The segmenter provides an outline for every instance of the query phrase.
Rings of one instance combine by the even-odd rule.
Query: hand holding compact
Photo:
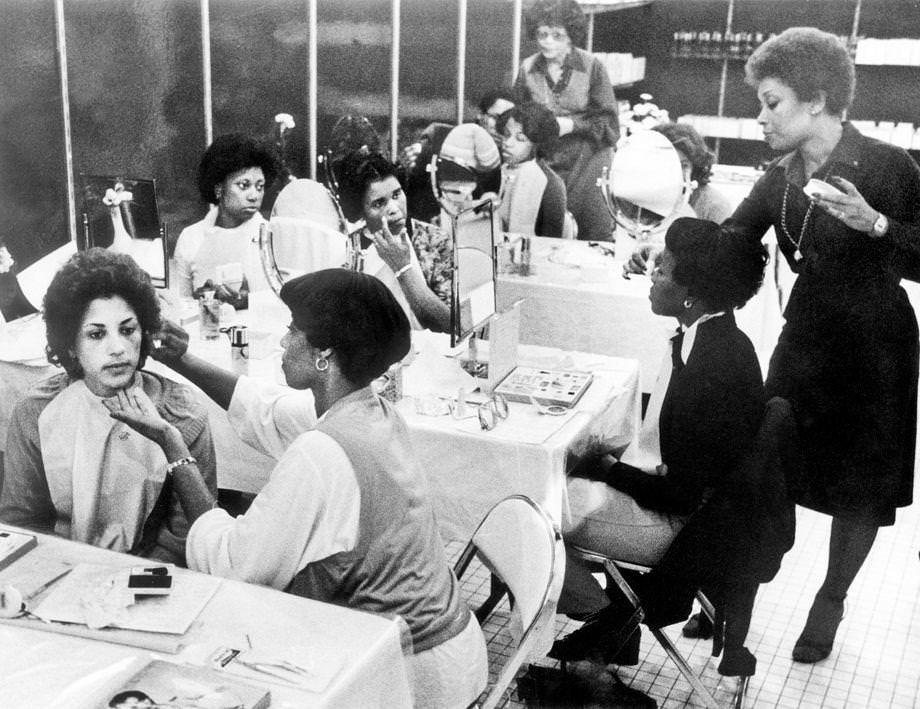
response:
[[[871,207],[866,201],[853,183],[841,177],[830,177],[828,181],[843,191],[834,191],[826,190],[814,191],[810,196],[818,207],[851,228],[858,231],[872,234],[877,220],[879,216],[879,212]]]

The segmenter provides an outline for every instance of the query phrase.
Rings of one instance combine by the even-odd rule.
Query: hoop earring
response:
[[[690,298],[686,298],[683,302],[683,306],[685,309],[689,309],[693,307],[694,303],[693,302]]]
[[[329,362],[327,358],[322,355],[315,360],[314,364],[316,371],[324,372],[328,370],[329,366]]]
[[[219,202],[222,197],[222,190],[220,187],[216,187],[215,190],[215,197]]]

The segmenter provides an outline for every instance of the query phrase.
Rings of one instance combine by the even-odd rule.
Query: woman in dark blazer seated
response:
[[[750,339],[737,328],[732,310],[745,304],[762,283],[767,255],[761,244],[734,238],[713,222],[680,217],[667,229],[665,247],[651,276],[650,306],[655,314],[675,316],[680,324],[662,364],[637,441],[618,459],[609,455],[582,461],[567,484],[572,518],[563,533],[568,543],[593,550],[612,558],[651,566],[658,562],[688,518],[725,479],[749,449],[760,423],[765,403],[761,369]],[[568,660],[584,659],[603,647],[607,632],[605,614],[592,615],[610,605],[608,597],[582,561],[569,555],[559,611],[589,619],[584,626],[555,644],[551,656]]]

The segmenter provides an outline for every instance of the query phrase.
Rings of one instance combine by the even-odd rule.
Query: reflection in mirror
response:
[[[148,179],[137,179],[114,176],[81,175],[83,227],[79,247],[84,248],[99,246],[130,255],[149,274],[154,287],[167,288],[168,273],[166,243],[157,205],[155,181]]]
[[[454,265],[452,283],[451,324],[451,345],[455,345],[485,323],[496,311],[495,268],[495,237],[492,201],[485,199],[451,216],[451,231],[454,236]]]
[[[347,266],[355,270],[358,265],[357,250],[350,248],[344,215],[332,193],[318,182],[307,178],[290,181],[278,195],[269,222],[260,227],[260,255],[264,272],[271,288],[278,295],[284,282],[299,275],[327,268]]]
[[[501,184],[500,157],[494,141],[487,131],[477,124],[461,124],[451,129],[444,139],[439,154],[433,157],[429,166],[432,189],[443,210],[449,217],[456,215],[489,192],[498,193]]]
[[[670,218],[675,216],[686,206],[691,190],[685,180],[678,152],[666,137],[656,131],[640,130],[621,140],[609,168],[605,167],[598,184],[603,194],[608,209],[615,220],[630,236],[640,241],[648,241],[665,228]]]

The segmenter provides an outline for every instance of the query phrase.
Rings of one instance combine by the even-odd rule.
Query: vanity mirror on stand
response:
[[[344,267],[361,271],[359,235],[349,235],[346,221],[339,204],[333,193],[319,182],[309,179],[297,179],[290,182],[277,197],[269,222],[260,226],[260,257],[266,278],[274,293],[278,295],[284,282],[296,276],[327,268]]]
[[[678,153],[668,138],[656,131],[638,130],[620,141],[609,167],[605,167],[598,181],[606,206],[618,226],[639,243],[661,242],[668,225],[677,216],[693,216],[688,201],[695,185],[683,171]]]

